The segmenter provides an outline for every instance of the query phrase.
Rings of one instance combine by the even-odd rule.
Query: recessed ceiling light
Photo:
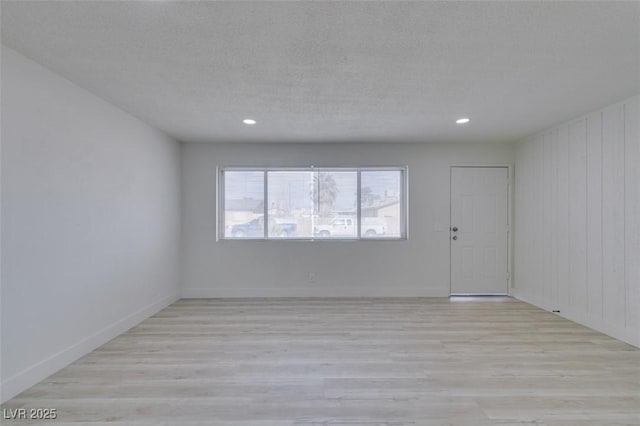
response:
[[[465,124],[470,122],[470,119],[468,118],[461,118],[455,121],[457,122],[455,123],[460,124]]]
[[[255,125],[256,123],[256,121],[252,119],[244,119],[243,122],[244,124],[251,125]]]

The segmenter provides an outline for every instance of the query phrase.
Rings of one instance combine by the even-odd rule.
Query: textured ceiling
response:
[[[2,6],[2,42],[180,140],[190,142],[281,141],[345,142],[356,141],[458,142],[511,141],[640,91],[640,2],[615,3],[611,2],[278,2],[4,2]],[[473,121],[465,126],[456,126],[454,120],[468,115]],[[252,128],[241,123],[247,116],[259,122]]]

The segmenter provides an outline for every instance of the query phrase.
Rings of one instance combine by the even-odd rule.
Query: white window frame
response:
[[[253,166],[218,166],[217,171],[217,203],[216,207],[217,241],[297,241],[316,242],[347,241],[351,242],[390,241],[408,241],[408,210],[408,166],[374,166],[352,167],[324,166],[297,166],[287,167],[283,166],[275,167]],[[357,198],[356,221],[357,236],[353,238],[273,237],[268,237],[268,175],[269,171],[318,171],[357,172]],[[362,205],[361,196],[361,173],[371,171],[401,171],[400,187],[400,237],[361,237],[361,209]],[[224,235],[225,227],[225,190],[224,173],[230,171],[263,172],[264,228],[263,237],[243,238],[229,238]]]

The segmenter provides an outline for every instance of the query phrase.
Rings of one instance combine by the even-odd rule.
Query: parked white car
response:
[[[322,237],[340,237],[355,238],[357,234],[356,222],[355,218],[347,217],[339,217],[332,219],[329,223],[323,224],[319,224],[314,227],[314,235]],[[384,219],[375,217],[366,217],[362,219],[362,236],[372,237],[385,234],[385,224]]]

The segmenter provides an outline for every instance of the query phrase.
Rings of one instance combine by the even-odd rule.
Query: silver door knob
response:
[[[452,238],[453,240],[457,240],[458,237],[457,236],[453,236]]]
[[[457,232],[458,231],[458,227],[455,227],[455,225],[452,229],[453,232]]]

